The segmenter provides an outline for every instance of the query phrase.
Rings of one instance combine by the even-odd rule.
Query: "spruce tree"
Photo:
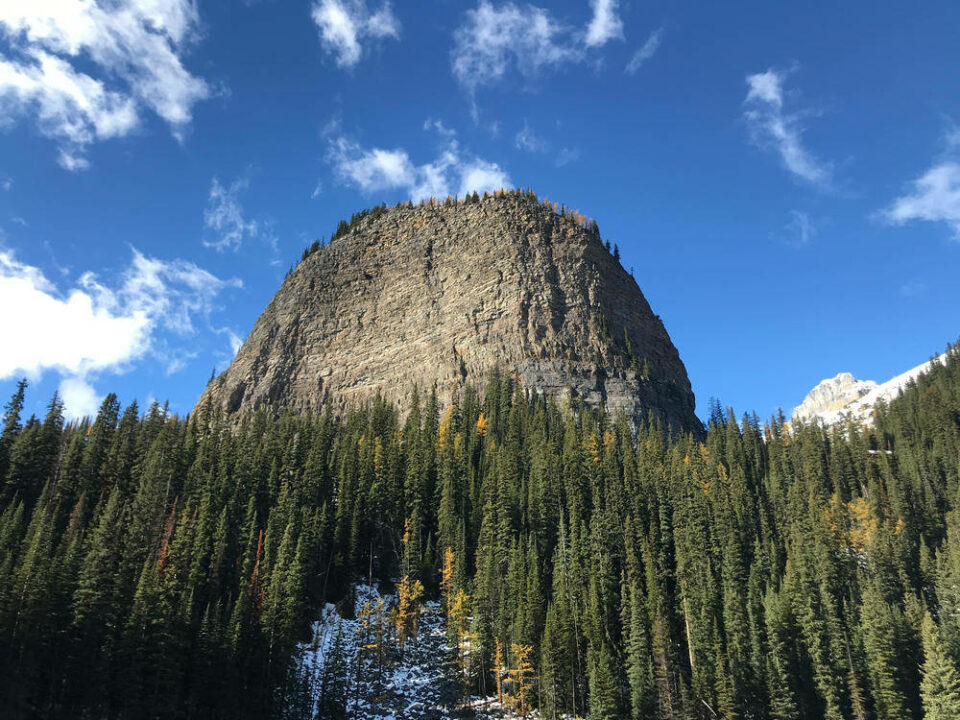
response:
[[[922,633],[924,660],[922,668],[921,694],[924,712],[924,720],[951,720],[960,716],[960,673],[953,661],[946,653],[942,643],[939,630],[928,611],[923,618]]]

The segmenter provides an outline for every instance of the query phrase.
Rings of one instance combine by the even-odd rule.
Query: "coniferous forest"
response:
[[[509,378],[493,376],[481,393],[468,390],[457,406],[442,413],[430,393],[420,394],[406,418],[382,401],[340,415],[223,417],[208,406],[183,419],[155,404],[144,411],[108,395],[95,419],[66,424],[56,396],[43,418],[24,417],[25,382],[6,407],[0,439],[0,716],[7,718],[311,718],[343,715],[343,703],[306,704],[297,652],[325,604],[348,601],[357,582],[400,589],[391,622],[403,636],[407,615],[423,600],[439,598],[470,647],[464,694],[504,693],[498,667],[514,668],[511,688],[544,717],[884,720],[957,720],[960,709],[960,352],[953,348],[898,399],[878,409],[874,425],[824,429],[714,410],[704,438],[673,436],[654,423],[637,431],[586,407],[561,408],[525,394]]]

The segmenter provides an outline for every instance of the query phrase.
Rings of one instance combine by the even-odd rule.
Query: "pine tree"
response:
[[[5,406],[2,431],[0,431],[0,483],[6,478],[9,467],[11,449],[22,429],[21,414],[24,404],[27,380],[22,378],[18,383],[15,391],[10,400]],[[0,498],[4,497],[0,493]]]
[[[960,673],[950,657],[945,653],[938,628],[928,611],[923,618],[922,633],[924,656],[922,675],[921,691],[924,713],[924,720],[951,720],[960,716]]]
[[[594,655],[590,670],[590,695],[589,704],[591,720],[595,718],[599,720],[612,720],[622,717],[617,700],[617,687],[616,678],[611,657],[606,645],[601,645]]]
[[[900,641],[903,634],[904,619],[898,608],[890,607],[869,583],[863,590],[862,628],[872,695],[878,720],[908,719],[913,715],[902,687],[904,673],[900,666],[905,653]]]

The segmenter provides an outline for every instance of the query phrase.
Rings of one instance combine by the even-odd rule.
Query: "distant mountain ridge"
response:
[[[841,373],[832,378],[823,380],[809,392],[801,404],[794,409],[792,419],[806,422],[817,421],[829,426],[850,419],[859,420],[868,424],[872,422],[873,410],[879,401],[889,402],[897,398],[910,382],[931,369],[933,364],[940,359],[936,357],[882,383],[869,380],[858,380],[847,372]]]

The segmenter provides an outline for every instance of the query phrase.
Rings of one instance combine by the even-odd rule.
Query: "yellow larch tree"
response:
[[[511,683],[513,692],[512,705],[524,719],[527,715],[527,701],[532,684],[535,679],[534,669],[529,658],[533,646],[515,643],[511,643],[511,651],[514,661],[514,666],[508,674],[508,679]]]
[[[493,664],[491,671],[494,675],[496,683],[498,702],[503,705],[502,671],[503,663],[503,657],[502,646],[499,638],[495,638],[495,650]]]
[[[449,616],[450,601],[453,594],[453,586],[454,564],[455,559],[453,549],[448,546],[444,552],[441,572],[440,589],[444,604]]]
[[[397,634],[397,639],[402,653],[408,639],[417,640],[417,636],[419,612],[419,602],[423,595],[424,589],[422,583],[418,580],[411,581],[409,576],[404,576],[398,585],[398,601],[396,610],[394,614],[394,622]]]
[[[476,427],[478,435],[482,437],[486,436],[488,428],[488,420],[483,412],[481,412],[476,423]]]
[[[455,640],[458,666],[462,673],[465,669],[465,653],[469,639],[467,624],[469,617],[469,596],[460,587],[450,601],[448,616],[448,622]]]

